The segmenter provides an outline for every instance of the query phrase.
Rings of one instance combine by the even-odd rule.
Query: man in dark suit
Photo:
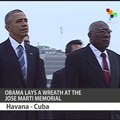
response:
[[[53,73],[53,76],[51,84],[51,88],[64,88],[65,85],[64,81],[65,83],[65,68],[63,68]],[[65,52],[66,56],[67,56],[71,53],[79,49],[81,49],[83,44],[81,40],[77,39],[71,41],[66,45]],[[53,120],[59,120],[57,119],[62,120],[67,119],[65,117],[65,113],[67,112],[59,111],[56,111],[52,112],[52,114]]]
[[[23,38],[28,35],[28,20],[26,17],[26,16],[22,10],[17,9],[9,12],[5,17],[5,27],[6,29],[9,33],[9,37],[7,40],[0,44],[0,88],[45,88],[46,86],[46,79],[44,70],[44,66],[42,62],[40,64],[39,55],[39,51],[37,48],[27,44],[24,44]],[[0,120],[44,120],[40,118],[39,117],[38,112],[18,111],[3,111],[5,112],[0,112]],[[19,44],[22,50],[22,60],[23,64],[21,65],[21,62],[18,56],[18,48]]]
[[[66,88],[118,88],[118,87],[120,80],[120,66],[119,55],[111,50],[105,49],[109,46],[111,34],[112,31],[110,30],[108,25],[105,22],[101,21],[97,21],[95,22],[94,22],[90,25],[89,30],[88,36],[90,40],[90,45],[89,43],[86,47],[72,53],[67,57],[66,62],[66,80],[65,84]],[[116,120],[120,119],[120,115],[115,112],[105,111],[100,111],[102,112],[96,111],[87,111],[83,112],[83,110],[81,113],[80,111],[77,119],[86,120],[112,120],[112,119]],[[103,67],[101,53],[105,53],[106,55],[107,62],[108,66],[109,77],[109,81],[107,81],[107,79],[105,75],[103,74],[106,74]],[[74,115],[70,116],[67,117],[71,119],[76,119]],[[115,116],[119,116],[117,117],[115,119]]]
[[[53,73],[53,76],[51,84],[51,88],[63,88],[64,87],[65,77],[65,68],[63,68]],[[71,41],[66,45],[65,52],[66,56],[68,56],[68,55],[76,50],[80,49],[80,47],[81,49],[83,44],[81,40],[77,39],[76,39]]]

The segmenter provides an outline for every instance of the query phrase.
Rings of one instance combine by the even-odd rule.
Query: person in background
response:
[[[24,40],[23,42],[24,37],[28,35],[29,29],[28,24],[28,20],[25,14],[22,10],[17,9],[10,11],[5,17],[5,27],[9,34],[9,36],[7,40],[0,44],[0,56],[3,56],[1,57],[0,58],[0,88],[20,88],[18,89],[27,88],[46,88],[45,82],[46,80],[44,73],[44,71],[42,63],[40,63],[39,58],[39,51],[37,48],[27,44],[24,44]],[[35,112],[25,111],[1,111],[0,114],[0,120],[44,120],[46,116],[42,119],[39,114],[39,112],[33,111]]]
[[[65,68],[63,68],[53,73],[53,78],[51,84],[51,88],[64,88],[65,84]],[[66,57],[73,52],[77,50],[82,48],[83,46],[83,44],[81,40],[77,39],[70,41],[66,46],[65,51]],[[66,112],[62,111],[52,111],[52,116],[53,120],[62,120],[66,119]]]
[[[110,43],[111,33],[112,32],[107,24],[103,21],[95,21],[89,26],[89,30],[88,34],[89,40],[90,43],[85,47],[84,48],[79,50],[72,53],[67,57],[65,65],[66,75],[65,87],[68,88],[115,88],[119,88],[120,76],[120,58],[118,54],[111,50],[107,49]],[[120,118],[120,113],[115,111],[78,111],[74,114],[67,114],[67,118],[81,120],[119,120]]]
[[[29,35],[28,35],[24,37],[23,40],[25,44],[30,44]]]
[[[51,84],[51,88],[63,88],[64,87],[65,77],[65,68],[63,68],[53,73],[53,76]],[[82,48],[83,44],[81,40],[77,39],[73,40],[72,40],[66,45],[65,52],[66,57],[73,52],[77,50]]]

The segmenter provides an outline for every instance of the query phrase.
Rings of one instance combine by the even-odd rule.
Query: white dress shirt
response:
[[[102,69],[103,69],[102,60],[101,54],[102,52],[101,52],[91,44],[90,43],[90,47],[93,52],[95,55],[95,56],[99,63]],[[106,49],[104,52],[106,54],[106,58],[108,65],[109,73],[110,71],[110,64],[108,55]]]

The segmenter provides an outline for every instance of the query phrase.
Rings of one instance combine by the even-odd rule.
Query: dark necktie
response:
[[[101,54],[103,67],[103,72],[105,76],[105,78],[108,84],[110,84],[110,75],[107,62],[106,59],[106,54],[104,53]]]
[[[18,58],[20,65],[23,76],[24,80],[25,78],[25,61],[23,52],[23,48],[20,44],[17,49],[18,49]]]

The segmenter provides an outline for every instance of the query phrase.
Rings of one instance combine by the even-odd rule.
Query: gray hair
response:
[[[10,18],[14,13],[23,12],[22,10],[16,9],[14,10],[13,10],[7,13],[7,15],[5,17],[5,24],[8,24],[10,22]]]
[[[103,24],[107,25],[108,27],[107,23],[106,23],[103,21],[97,21],[92,23],[91,23],[89,27],[89,32],[90,32],[96,28],[97,26],[98,25],[102,23]]]

